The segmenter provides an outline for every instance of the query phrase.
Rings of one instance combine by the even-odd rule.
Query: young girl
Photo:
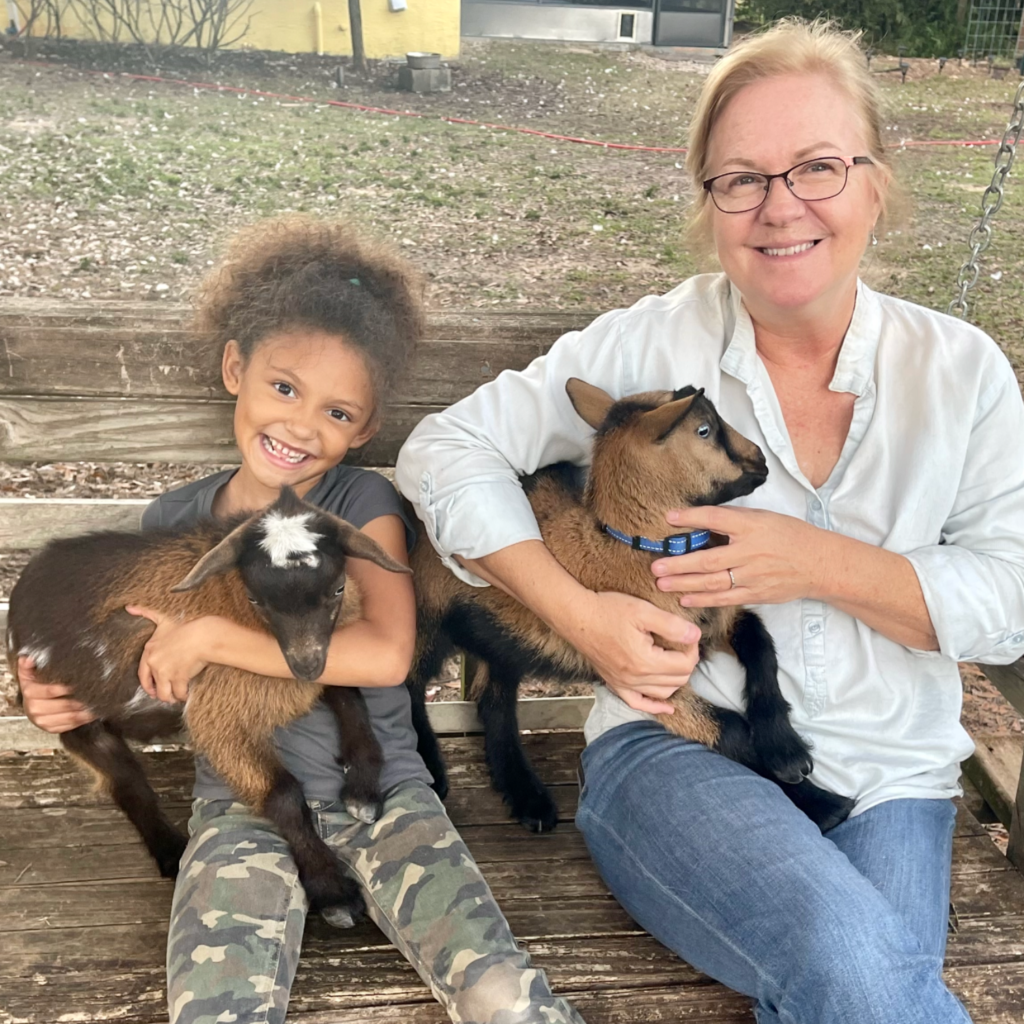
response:
[[[142,527],[166,526],[268,506],[286,483],[301,496],[361,528],[404,563],[414,531],[391,484],[377,473],[340,465],[349,450],[367,443],[380,427],[383,405],[422,331],[419,276],[388,250],[360,239],[342,224],[283,217],[261,223],[238,235],[201,290],[197,324],[211,343],[223,348],[223,384],[235,398],[234,431],[243,464],[167,493],[147,508]],[[284,764],[300,779],[321,833],[362,886],[369,914],[425,980],[454,1021],[514,1024],[581,1024],[581,1019],[520,950],[473,859],[446,815],[419,754],[404,685],[416,638],[412,583],[362,560],[351,560],[349,570],[364,593],[364,618],[335,632],[321,683],[362,688],[384,756],[384,813],[375,825],[362,824],[344,811],[339,799],[343,779],[334,720],[322,705],[278,734]],[[298,961],[307,905],[288,847],[269,825],[238,802],[205,762],[198,760],[188,845],[174,891],[167,953],[169,1014],[172,1024],[283,1022]],[[130,609],[158,623],[140,664],[141,684],[164,701],[184,701],[190,680],[212,661],[279,678],[291,675],[274,638],[211,616],[182,624],[143,608]],[[27,714],[39,727],[58,733],[85,723],[92,716],[59,686],[36,683],[29,659],[20,660],[19,675]]]

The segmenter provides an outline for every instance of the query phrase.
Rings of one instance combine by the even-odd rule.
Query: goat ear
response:
[[[660,441],[667,437],[678,425],[687,414],[696,398],[703,394],[703,388],[693,394],[664,404],[644,415],[642,422],[645,430],[652,441]]]
[[[412,574],[412,570],[390,556],[377,542],[345,520],[333,515],[331,517],[335,525],[337,539],[347,556],[368,560],[391,572],[402,574]]]
[[[570,378],[566,384],[566,391],[578,415],[590,426],[597,431],[604,422],[608,412],[615,400],[601,389],[578,378]]]
[[[186,576],[178,584],[171,588],[172,592],[184,592],[196,589],[213,576],[226,573],[236,566],[242,547],[243,534],[255,517],[251,517],[240,524],[220,542],[200,559]]]

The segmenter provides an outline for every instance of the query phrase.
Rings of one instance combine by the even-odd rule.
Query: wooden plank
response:
[[[713,983],[642,987],[643,979],[629,987],[628,980],[619,979],[619,987],[611,988],[593,984],[578,992],[556,983],[555,989],[569,998],[589,1024],[652,1024],[660,1022],[698,1021],[707,1024],[753,1024],[750,1000]],[[115,991],[95,991],[87,977],[70,1005],[81,1006],[81,992],[89,992],[88,1009],[68,1015],[67,989],[63,986],[51,996],[45,987],[37,985],[33,996],[32,989],[0,995],[0,1020],[45,1024],[69,1021],[84,1022],[113,1020],[143,1024],[166,1019],[166,1007],[160,1003],[159,973],[132,982],[130,976],[107,982],[111,988],[121,983],[128,986],[133,998],[119,1002]],[[330,989],[318,998],[306,999],[298,981],[289,1004],[288,1020],[316,1024],[447,1024],[448,1016],[432,998],[423,983],[410,977],[412,971],[397,964],[394,970],[402,979],[408,978],[409,990],[383,991],[371,997],[351,997],[343,989]]]
[[[541,730],[581,730],[593,705],[593,696],[578,697],[522,698],[517,704],[520,727],[523,732],[535,732]],[[477,714],[475,701],[438,701],[427,704],[428,715],[436,733],[441,736],[456,734],[477,734],[482,732],[482,725]],[[31,751],[56,748],[60,745],[55,736],[38,729],[23,716],[0,716],[0,751]],[[6,604],[0,608],[0,628],[6,627]],[[185,742],[186,736],[168,737],[168,742]],[[582,747],[582,741],[573,741],[576,755]],[[570,772],[575,779],[575,760]],[[4,790],[0,782],[0,794]]]
[[[0,958],[0,980],[29,976],[46,969],[74,974],[99,970],[128,971],[162,965],[168,920],[157,914],[154,921],[143,924],[88,924],[80,927],[27,930],[4,933],[4,956]],[[512,930],[521,942],[614,938],[628,949],[638,937],[645,935],[614,900],[604,898],[558,899],[544,902],[512,901],[504,908]],[[308,917],[303,942],[303,960],[334,968],[354,950],[393,949],[373,923],[364,920],[351,930],[339,931],[326,924],[317,914]],[[965,922],[961,931],[972,934],[969,923]]]
[[[57,303],[50,308],[38,300],[6,300],[0,318],[0,395],[85,395],[115,397],[224,398],[220,377],[220,354],[187,330],[190,312],[185,306],[156,310],[129,303],[96,303],[93,312],[80,305]],[[597,315],[585,312],[494,313],[449,311],[429,314],[425,334],[396,399],[407,404],[451,404],[506,368],[521,369],[567,331],[584,327]]]
[[[0,933],[39,929],[82,927],[96,925],[128,925],[167,920],[171,883],[151,877],[40,885],[13,885],[0,888]],[[501,905],[531,903],[541,905],[568,898],[609,898],[607,889],[589,861],[579,859],[534,861],[527,855],[529,836],[524,835],[523,852],[514,860],[489,862],[482,870]],[[972,918],[995,919],[1024,913],[1024,879],[1016,871],[953,874],[951,898],[959,923]],[[451,814],[457,826],[461,826],[457,814]],[[479,821],[480,812],[471,816]]]
[[[53,539],[72,536],[95,530],[138,530],[142,513],[150,502],[144,499],[34,499],[0,498],[0,551],[34,549]],[[4,601],[3,610],[5,620],[7,605]]]
[[[0,400],[0,461],[192,462],[217,465],[235,463],[239,460],[232,433],[232,403],[221,401],[204,402],[90,398],[8,397]],[[394,465],[399,449],[413,427],[427,414],[444,409],[445,405],[409,405],[392,404],[381,430],[365,447],[351,451],[345,462],[356,465],[371,466]]]
[[[359,948],[346,941],[347,936],[336,936],[330,946],[304,941],[302,958],[292,992],[288,1016],[338,1007],[374,1006],[384,1002],[429,1002],[430,994],[412,967],[377,933],[383,945]],[[707,984],[707,979],[648,936],[641,935],[628,938],[539,939],[526,943],[536,964],[546,970],[555,988],[597,991],[610,988],[677,984]],[[109,951],[103,950],[103,962],[81,971],[69,971],[67,963],[56,965],[44,955],[32,965],[32,974],[5,977],[3,1001],[8,1014],[35,1018],[48,1006],[76,1006],[75,995],[88,990],[90,1011],[103,1017],[115,1014],[121,1007],[153,1003],[152,991],[163,993],[165,976],[162,950],[151,950],[146,963],[110,964]]]
[[[1024,715],[1024,658],[1010,665],[987,665],[978,663],[975,667],[979,669],[996,687],[1019,714]]]
[[[56,755],[10,757],[0,761],[0,808],[62,806],[105,805],[108,799],[92,790],[91,776],[61,750]],[[524,734],[523,745],[540,776],[549,784],[576,785],[576,763],[583,744],[581,733],[559,733]],[[193,757],[189,749],[154,751],[139,750],[138,755],[145,771],[163,799],[184,800],[189,797],[193,780]],[[490,788],[481,737],[440,737],[440,747],[449,765],[453,788]]]
[[[1005,826],[1010,827],[1024,758],[1024,735],[980,735],[973,737],[976,747],[974,755],[963,764],[964,771]]]
[[[1009,831],[1007,854],[1008,859],[1014,864],[1018,871],[1024,872],[1024,766],[1022,766],[1018,783],[1012,819]]]
[[[72,821],[60,820],[60,837],[54,837],[54,817],[43,817],[35,810],[0,811],[0,828],[6,831],[0,850],[0,887],[111,881],[159,877],[155,867],[129,822],[114,808],[81,809]],[[564,822],[553,832],[542,835],[530,834],[517,824],[473,826],[463,827],[460,831],[476,861],[483,866],[523,858],[532,863],[589,861],[590,855],[582,837],[571,822]],[[987,837],[966,837],[955,840],[952,873],[957,877],[1015,870]],[[186,804],[173,804],[172,818],[182,827],[189,816]],[[107,823],[109,834],[97,836],[99,819]],[[35,826],[22,835],[22,828],[35,819]],[[83,816],[88,828],[82,829]]]

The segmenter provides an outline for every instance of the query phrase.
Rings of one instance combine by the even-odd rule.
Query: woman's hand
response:
[[[30,721],[40,729],[53,734],[66,732],[95,720],[95,716],[86,706],[71,698],[71,689],[61,684],[39,682],[35,675],[33,658],[21,656],[18,660],[18,679],[25,711]]]
[[[140,606],[126,606],[126,612],[147,618],[156,624],[156,628],[143,650],[138,671],[140,685],[150,696],[167,703],[183,702],[187,699],[189,682],[210,663],[211,633],[221,621],[212,615],[183,622],[164,613]]]
[[[586,590],[584,599],[573,603],[572,609],[558,624],[558,631],[592,663],[608,687],[633,709],[654,714],[672,712],[674,707],[666,702],[678,689],[687,684],[698,659],[699,628],[695,624],[639,598],[615,592],[594,593]],[[681,651],[665,649],[655,644],[654,635],[687,649]]]
[[[729,543],[684,555],[657,559],[651,564],[660,590],[680,593],[680,604],[686,607],[711,607],[783,603],[807,597],[816,597],[821,589],[825,568],[829,563],[828,550],[835,535],[793,517],[756,509],[709,506],[669,511],[667,521],[684,531],[706,529],[729,538]]]

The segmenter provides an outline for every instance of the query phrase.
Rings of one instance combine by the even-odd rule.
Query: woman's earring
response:
[[[877,238],[875,234],[874,230],[872,230],[871,235],[871,246],[877,246],[878,242]]]

